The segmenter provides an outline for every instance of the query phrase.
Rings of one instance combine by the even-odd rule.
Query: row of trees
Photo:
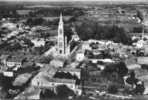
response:
[[[101,39],[112,40],[116,42],[120,42],[126,44],[130,44],[131,42],[131,40],[129,36],[125,30],[124,28],[114,25],[113,26],[105,25],[101,25],[97,22],[91,20],[87,20],[86,18],[86,20],[81,22],[81,24],[77,25],[76,24],[76,29],[78,33],[78,34],[82,40],[95,39]]]

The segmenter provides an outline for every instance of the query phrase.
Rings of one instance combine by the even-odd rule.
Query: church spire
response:
[[[58,55],[66,56],[70,54],[70,50],[68,45],[67,44],[67,38],[68,37],[64,36],[64,25],[62,13],[61,12],[59,20],[58,33],[57,46]]]
[[[59,23],[63,23],[63,21],[62,12],[60,15],[60,19]]]
[[[58,31],[58,54],[62,55],[65,54],[65,44],[64,31],[64,26],[63,21],[62,14],[60,14],[59,22]]]

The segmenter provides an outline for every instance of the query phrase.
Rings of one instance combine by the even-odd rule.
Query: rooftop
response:
[[[81,69],[75,68],[60,68],[59,71],[63,71],[72,72],[81,72]]]
[[[48,82],[61,83],[66,83],[75,84],[76,82],[76,80],[68,79],[64,79],[54,78],[50,78],[46,76],[44,76],[44,79],[48,81]]]
[[[37,80],[41,81],[46,84],[48,84],[52,82],[55,83],[63,83],[67,84],[67,83],[71,84],[75,84],[76,82],[76,80],[70,79],[64,79],[56,78],[52,78],[47,75],[47,73],[44,73],[42,72],[38,74],[32,81],[36,81]]]
[[[8,57],[7,61],[12,62],[21,62],[25,59],[24,56],[13,56],[9,58]]]

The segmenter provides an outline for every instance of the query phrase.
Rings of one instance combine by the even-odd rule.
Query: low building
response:
[[[84,60],[85,56],[83,52],[81,53],[82,52],[76,54],[76,60],[80,62]]]
[[[73,90],[76,94],[81,95],[82,92],[81,89],[80,90],[77,84],[76,86],[76,80],[68,79],[63,79],[55,78],[51,78],[45,75],[42,74],[44,73],[40,73],[31,81],[31,85],[35,87],[46,88],[53,89],[60,85],[65,85],[69,88]]]
[[[148,57],[137,57],[137,63],[139,64],[143,64],[148,65]]]
[[[141,67],[141,65],[137,64],[127,64],[129,65],[125,65],[127,66],[128,70],[140,69]]]
[[[81,48],[83,49],[81,50],[91,50],[91,49],[90,45],[87,41],[83,43]]]
[[[20,57],[15,56],[8,58],[6,61],[6,66],[10,68],[14,67],[18,67],[18,68],[22,67],[22,65],[25,59],[24,57]]]
[[[43,39],[34,39],[30,41],[34,44],[35,47],[40,47],[45,45],[45,40]]]
[[[16,28],[17,25],[14,23],[6,22],[4,23],[3,23],[1,27],[4,28],[6,28],[10,30],[16,30],[17,26]]]
[[[115,63],[115,61],[111,59],[88,59],[93,63],[97,63],[99,61],[105,63]]]
[[[50,65],[56,67],[56,68],[63,67],[64,63],[65,62],[57,59],[53,59],[55,60],[50,61]]]
[[[3,72],[3,75],[7,77],[13,77],[14,75],[14,73],[12,72],[7,71]]]
[[[71,62],[70,65],[71,68],[75,68],[80,67],[79,64],[80,66],[80,62],[76,62],[78,61],[74,62]]]

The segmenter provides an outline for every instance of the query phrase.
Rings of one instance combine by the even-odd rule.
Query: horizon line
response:
[[[88,0],[0,0],[0,2],[123,2],[121,3],[125,2],[129,2],[131,3],[134,2],[132,3],[141,2],[148,2],[148,0],[90,0],[92,1]]]

